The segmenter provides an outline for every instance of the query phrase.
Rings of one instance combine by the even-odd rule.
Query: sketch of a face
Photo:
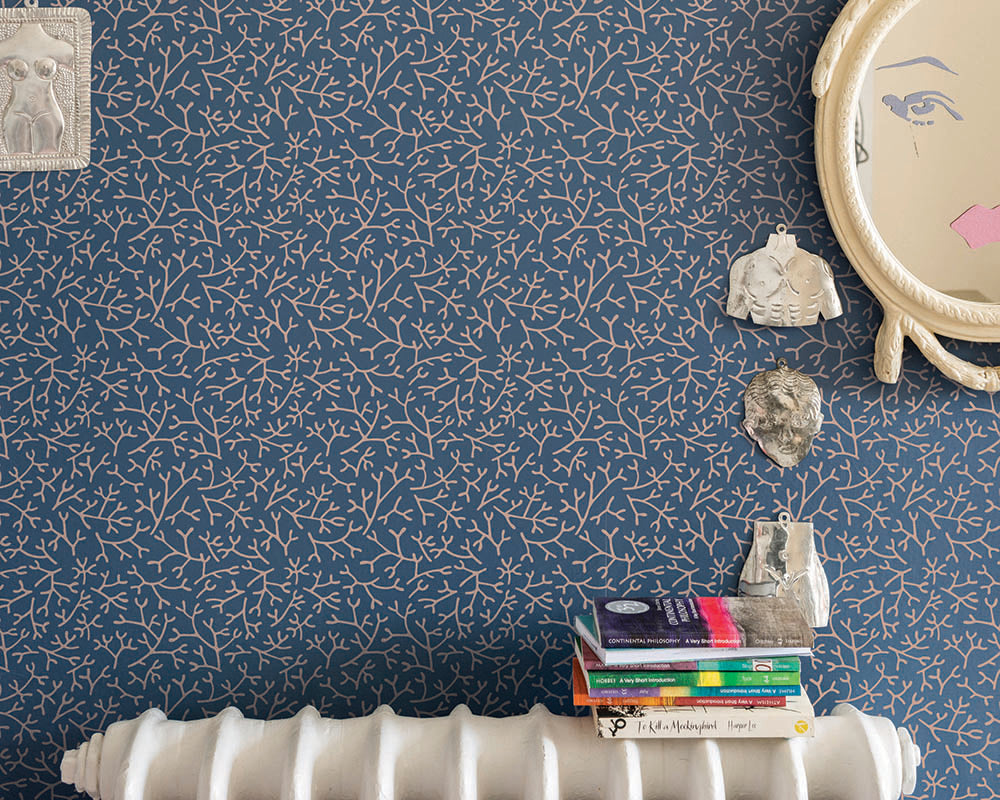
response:
[[[943,110],[955,121],[965,120],[954,107],[954,100],[941,92],[933,89],[925,89],[912,92],[901,98],[893,94],[888,94],[882,97],[882,102],[895,115],[912,124],[920,126],[935,124],[939,111]],[[953,75],[958,75],[938,59],[931,56],[922,56],[906,61],[877,67],[877,70],[902,69],[926,64]]]
[[[935,289],[969,301],[1000,302],[1000,243],[974,249],[952,224],[976,205],[990,209],[1000,205],[1000,161],[995,156],[995,132],[1000,124],[1000,98],[994,85],[1000,70],[1000,48],[995,47],[995,31],[1000,30],[1000,4],[994,0],[920,0],[889,31],[871,62],[872,98],[865,114],[871,133],[870,186],[864,186],[874,223],[887,246],[915,277]]]
[[[940,92],[928,90],[908,94],[903,98],[899,98],[894,95],[887,95],[883,98],[883,102],[894,114],[915,125],[932,125],[936,122],[932,116],[937,109],[944,109],[955,120],[962,121],[963,117],[952,108],[953,100]]]

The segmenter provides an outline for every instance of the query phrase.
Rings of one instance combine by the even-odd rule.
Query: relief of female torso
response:
[[[10,98],[4,111],[2,121],[3,138],[9,153],[42,154],[59,152],[64,130],[64,117],[56,99],[53,84],[59,68],[72,68],[74,52],[72,44],[48,35],[38,23],[23,23],[14,35],[0,42],[0,63],[11,83]]]

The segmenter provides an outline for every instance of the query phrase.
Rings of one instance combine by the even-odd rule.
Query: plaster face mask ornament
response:
[[[835,286],[831,269],[825,260],[797,246],[795,236],[787,233],[786,225],[778,225],[775,234],[770,235],[766,246],[739,258],[730,267],[730,289],[726,311],[728,315],[743,319],[750,315],[753,322],[763,325],[780,326],[803,326],[817,323],[820,312],[827,319],[842,315],[842,308]]]
[[[786,359],[778,359],[776,369],[760,373],[753,378],[744,393],[745,415],[743,426],[751,438],[758,443],[762,451],[777,464],[783,467],[795,466],[807,455],[822,423],[821,397],[818,387],[812,379],[797,370],[788,367]]]
[[[815,549],[813,525],[806,522],[793,522],[789,514],[782,511],[777,522],[762,519],[755,522],[753,543],[740,577],[739,592],[740,596],[769,596],[773,597],[792,596],[802,610],[811,627],[824,627],[828,624],[830,609],[829,584]]]
[[[0,8],[0,171],[26,171],[78,169],[88,166],[90,158],[90,100],[91,22],[87,10],[72,7],[39,8],[36,0],[28,0],[24,8]]]

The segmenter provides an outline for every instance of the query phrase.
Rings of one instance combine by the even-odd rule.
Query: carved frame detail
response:
[[[819,184],[834,232],[852,265],[883,307],[884,319],[876,339],[874,362],[876,376],[883,382],[894,383],[899,379],[904,339],[910,337],[927,359],[951,379],[967,387],[993,392],[1000,390],[1000,367],[986,367],[970,363],[947,352],[937,339],[937,334],[964,340],[986,342],[1000,341],[1000,304],[983,304],[957,299],[936,291],[913,276],[888,248],[878,232],[865,203],[855,165],[854,121],[865,73],[879,45],[898,20],[920,0],[849,0],[831,29],[818,56],[811,87],[818,100],[816,113],[815,144]]]

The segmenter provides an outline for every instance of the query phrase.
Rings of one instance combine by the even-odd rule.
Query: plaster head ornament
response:
[[[764,247],[742,256],[732,263],[730,270],[730,288],[726,311],[728,315],[743,319],[749,316],[757,324],[776,326],[801,326],[815,324],[821,313],[826,320],[841,315],[842,309],[829,264],[822,258],[797,246],[796,237],[788,232],[786,226],[781,223],[769,237]]]
[[[745,415],[743,426],[751,438],[755,440],[766,455],[783,468],[797,465],[808,453],[822,423],[821,394],[815,382],[803,373],[788,367],[786,359],[777,359],[777,368],[760,373],[753,378],[744,393]]]

